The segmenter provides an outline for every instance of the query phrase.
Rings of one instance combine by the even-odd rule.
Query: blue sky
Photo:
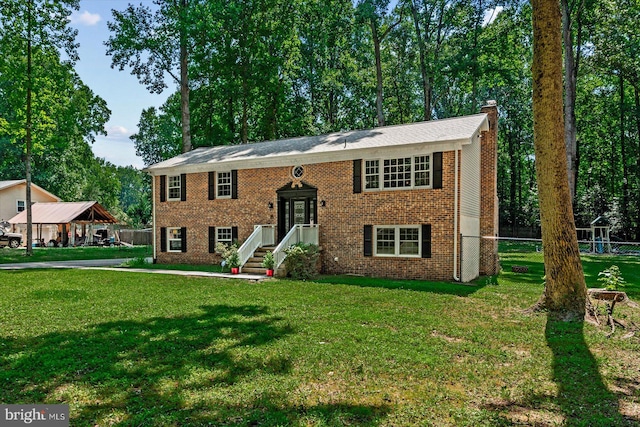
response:
[[[137,5],[141,3],[152,6],[152,0],[81,0],[79,11],[74,13],[71,18],[71,25],[79,31],[76,41],[80,44],[79,51],[80,58],[75,67],[83,82],[94,91],[94,93],[104,99],[112,113],[110,121],[106,125],[108,137],[98,136],[92,148],[96,156],[101,157],[114,164],[121,166],[133,165],[138,168],[143,168],[142,159],[136,156],[134,145],[129,136],[137,132],[137,126],[142,110],[151,106],[161,106],[172,91],[173,86],[159,95],[149,93],[143,85],[139,83],[136,77],[130,74],[130,70],[119,71],[110,67],[111,57],[107,56],[104,43],[109,37],[107,22],[112,20],[111,9],[124,10],[129,3]]]

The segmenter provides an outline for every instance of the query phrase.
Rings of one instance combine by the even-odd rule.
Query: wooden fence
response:
[[[142,230],[118,230],[119,237],[121,242],[129,243],[135,245],[153,245],[153,238],[152,229],[144,229]]]

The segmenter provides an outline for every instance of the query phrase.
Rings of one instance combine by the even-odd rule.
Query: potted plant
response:
[[[267,251],[264,256],[262,263],[262,265],[266,270],[266,275],[270,277],[274,276],[274,270],[275,260],[272,252],[271,251]]]
[[[222,260],[221,264],[223,268],[227,265],[230,269],[232,274],[239,274],[240,261],[237,244],[227,245],[223,243],[218,243],[216,246],[216,251],[221,254]]]

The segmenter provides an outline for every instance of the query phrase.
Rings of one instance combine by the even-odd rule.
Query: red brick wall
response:
[[[481,142],[481,213],[480,228],[482,237],[497,237],[499,228],[498,200],[497,191],[497,135],[498,113],[496,105],[489,105],[482,108],[480,112],[487,113],[489,122],[489,131],[483,132]],[[485,275],[494,275],[499,272],[498,241],[482,238],[481,245],[480,274]]]
[[[302,182],[317,188],[317,222],[320,226],[320,245],[322,249],[322,267],[324,272],[334,274],[348,273],[382,277],[439,280],[450,280],[453,276],[454,151],[443,153],[443,189],[400,190],[353,193],[353,162],[347,161],[306,165]],[[238,170],[238,199],[222,199],[208,200],[208,176],[207,172],[187,174],[187,201],[159,201],[159,177],[155,177],[155,212],[156,252],[159,263],[211,264],[220,262],[219,257],[208,252],[208,227],[238,227],[238,238],[242,242],[251,234],[256,224],[277,224],[277,190],[293,180],[290,167]],[[364,257],[364,225],[416,225],[429,223],[432,227],[432,257],[428,259],[381,257]],[[495,106],[482,108],[489,116],[490,130],[482,134],[482,154],[481,235],[486,236],[497,236],[498,226],[497,183],[497,110]],[[187,227],[187,253],[160,252],[160,227]],[[494,274],[498,272],[497,243],[483,240],[480,267],[482,274]],[[325,207],[321,206],[320,201],[325,201]]]
[[[325,207],[318,205],[317,221],[320,226],[320,244],[323,250],[322,257],[323,270],[328,273],[350,273],[384,277],[445,280],[452,278],[453,188],[454,152],[444,152],[443,157],[443,189],[402,190],[353,193],[353,163],[349,161],[306,165],[302,181],[316,188],[318,201],[325,200]],[[208,253],[208,226],[237,226],[240,242],[248,237],[256,224],[277,224],[277,190],[292,181],[290,167],[238,170],[238,199],[222,199],[208,200],[208,173],[187,174],[187,201],[159,201],[159,177],[155,177],[156,235],[159,236],[161,227],[187,227],[187,253],[160,252],[160,238],[156,238],[156,252],[159,263],[178,263],[207,264],[220,262],[217,255]],[[413,225],[432,224],[432,255],[431,259],[364,257],[364,225]],[[268,209],[269,202],[273,203],[273,209]]]

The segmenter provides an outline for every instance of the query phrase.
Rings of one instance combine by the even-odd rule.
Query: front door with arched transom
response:
[[[316,216],[317,208],[317,189],[303,182],[300,186],[294,186],[290,183],[277,190],[278,200],[278,241],[282,240],[291,228],[297,224],[315,224],[317,220]]]

